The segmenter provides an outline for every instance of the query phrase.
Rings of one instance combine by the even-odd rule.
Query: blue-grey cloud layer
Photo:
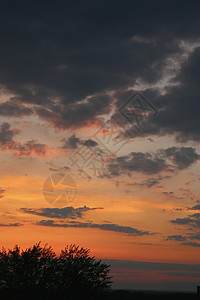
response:
[[[141,261],[123,260],[105,260],[106,262],[111,264],[114,268],[118,268],[135,269],[155,270],[164,271],[195,271],[199,272],[200,268],[200,265],[198,264],[188,264],[176,263],[156,262]]]

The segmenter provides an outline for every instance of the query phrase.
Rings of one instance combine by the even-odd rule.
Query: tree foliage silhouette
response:
[[[110,266],[105,264],[101,260],[97,260],[89,255],[90,250],[86,248],[81,248],[75,245],[71,245],[62,250],[59,256],[56,255],[51,246],[46,245],[42,247],[40,242],[27,249],[21,251],[17,244],[12,250],[3,248],[0,252],[0,289],[27,289],[31,290],[42,289],[53,290],[51,291],[62,290],[73,291],[78,290],[79,292],[86,291],[95,291],[109,289],[111,285]]]

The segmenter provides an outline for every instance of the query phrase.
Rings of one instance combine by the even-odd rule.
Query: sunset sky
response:
[[[111,264],[111,272],[113,276],[113,288],[183,290],[194,291],[200,283],[200,168],[200,12],[199,1],[135,1],[112,1],[82,1],[46,2],[3,1],[0,12],[0,179],[0,246],[10,248],[17,244],[23,249],[39,241],[52,245],[57,253],[68,244],[75,244],[91,249],[91,254]]]

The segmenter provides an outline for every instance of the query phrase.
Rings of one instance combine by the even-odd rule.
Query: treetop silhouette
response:
[[[104,263],[100,260],[97,260],[89,255],[90,251],[89,249],[73,245],[66,246],[64,250],[61,251],[58,257],[51,247],[46,244],[43,248],[40,242],[25,250],[21,250],[17,244],[13,249],[6,250],[4,247],[0,253],[0,289],[29,289],[33,290],[40,289],[45,289],[54,291],[59,290],[64,290],[73,291],[77,290],[82,291],[96,291],[109,289],[111,285],[110,266]]]

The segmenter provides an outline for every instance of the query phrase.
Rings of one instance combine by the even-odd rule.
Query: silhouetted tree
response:
[[[111,276],[109,276],[110,266],[107,265],[100,260],[97,260],[89,255],[90,250],[73,245],[67,246],[57,257],[51,246],[49,248],[46,244],[43,248],[40,243],[40,242],[25,250],[21,250],[17,245],[12,249],[7,250],[3,248],[0,252],[0,289],[6,289],[37,290],[42,289],[56,291],[68,291],[72,293],[76,291],[82,292],[95,291],[109,289],[111,285]]]

